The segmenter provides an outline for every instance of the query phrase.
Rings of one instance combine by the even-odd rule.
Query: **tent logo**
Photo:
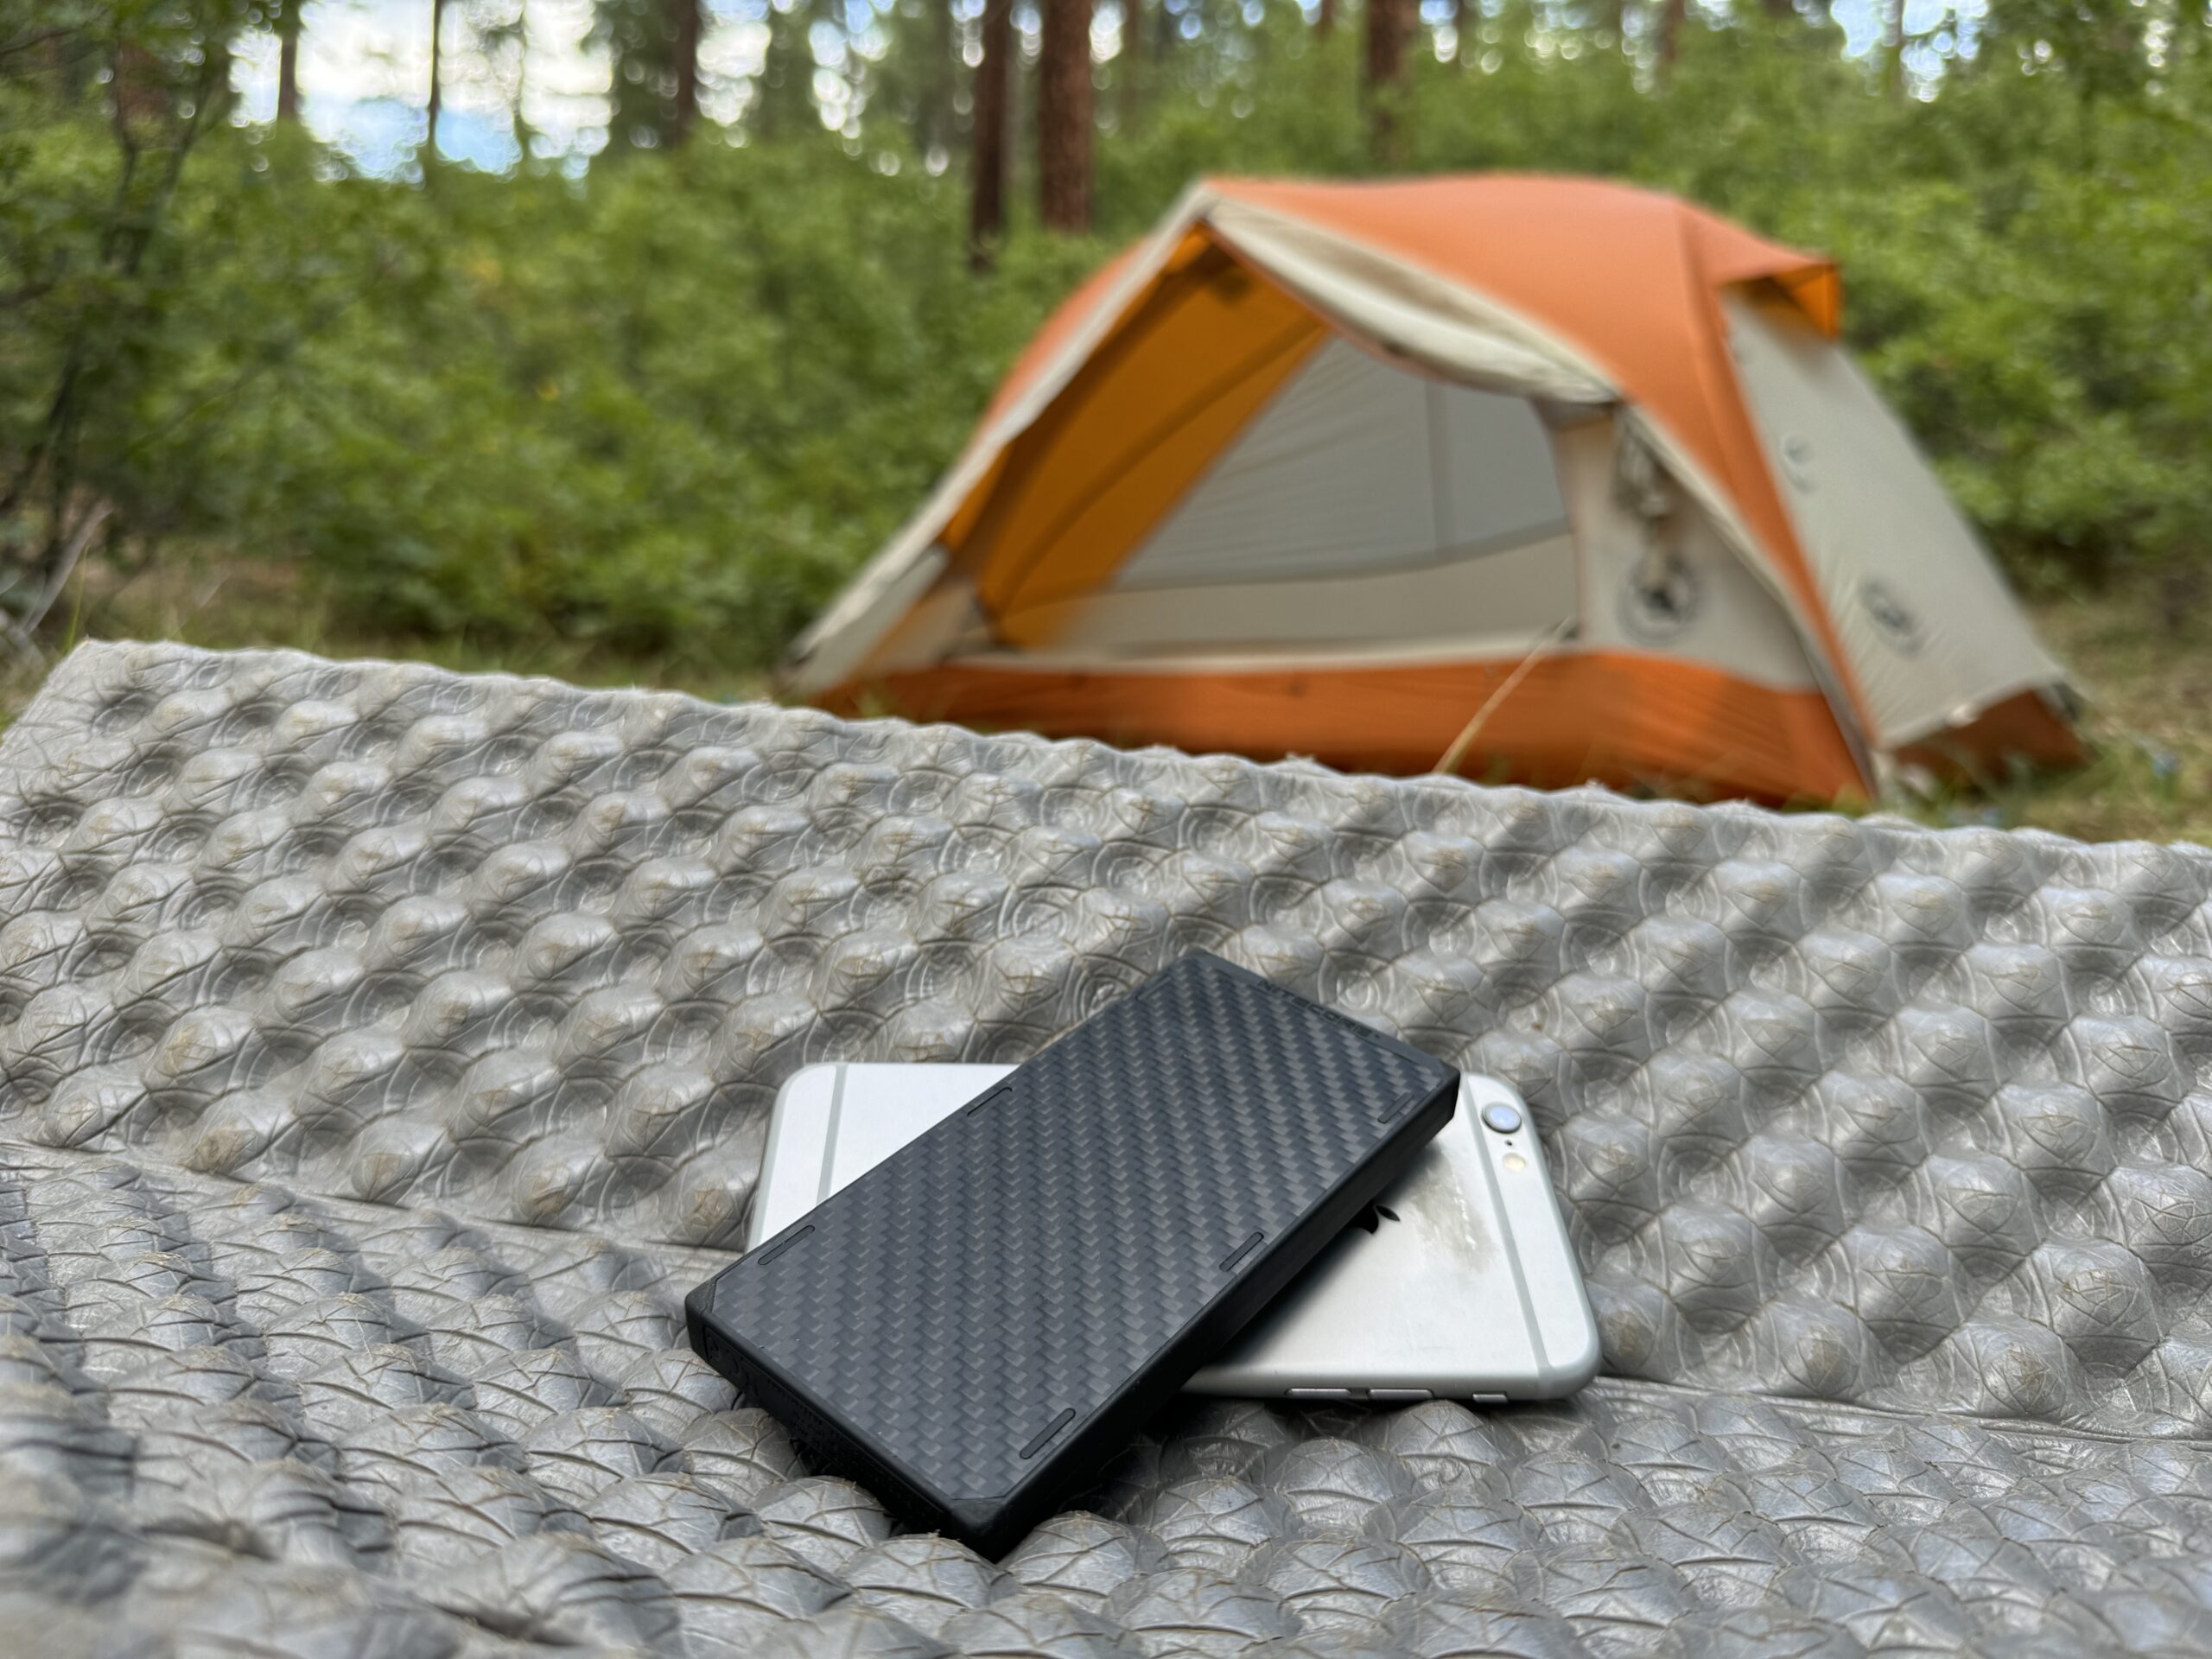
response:
[[[1812,468],[1813,450],[1809,441],[1798,435],[1790,435],[1783,441],[1781,453],[1784,471],[1792,484],[1801,491],[1809,491],[1815,486]]]
[[[1892,648],[1906,657],[1916,656],[1926,642],[1916,616],[1886,585],[1876,578],[1868,577],[1859,586],[1859,601],[1884,639]]]
[[[1631,636],[1651,644],[1673,639],[1683,632],[1694,620],[1702,600],[1700,582],[1690,566],[1676,557],[1658,562],[1643,561],[1628,572],[1619,609],[1623,627]]]

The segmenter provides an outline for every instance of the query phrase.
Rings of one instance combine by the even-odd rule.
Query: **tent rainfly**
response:
[[[1100,271],[1042,328],[933,498],[799,640],[788,687],[824,706],[1269,758],[1295,753],[1352,769],[1426,772],[1473,727],[1467,771],[1554,786],[1586,780],[1777,799],[1869,795],[1895,763],[1985,768],[2078,758],[2064,681],[1961,513],[1838,340],[1841,283],[1830,260],[1780,247],[1676,199],[1593,180],[1487,175],[1386,183],[1201,182],[1154,233]]]

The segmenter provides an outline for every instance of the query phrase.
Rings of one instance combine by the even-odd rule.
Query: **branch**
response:
[[[35,640],[35,632],[60,594],[92,540],[111,515],[111,505],[100,502],[90,510],[70,537],[59,560],[35,601],[21,618],[9,617],[1,629],[19,656],[42,670],[47,664],[47,657]]]
[[[5,57],[21,52],[31,50],[54,41],[67,38],[73,31],[66,28],[53,28],[0,42],[0,57]]]
[[[41,298],[57,285],[57,279],[49,279],[25,283],[13,289],[0,294],[0,309],[8,310],[18,309]]]
[[[283,365],[372,291],[377,277],[367,287],[326,305],[280,346],[260,355],[231,377],[228,380],[157,427],[140,435],[123,451],[124,460],[133,459],[153,445],[162,442],[211,410],[236,396],[254,382]]]
[[[110,505],[102,501],[89,511],[71,537],[38,600],[20,622],[25,632],[35,632],[42,623],[73,573],[80,559],[113,512]]]

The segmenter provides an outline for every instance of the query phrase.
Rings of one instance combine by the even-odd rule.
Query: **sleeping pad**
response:
[[[99,644],[67,658],[0,752],[0,1652],[156,1656],[833,1655],[1754,1656],[2212,1653],[2212,854],[1471,785],[932,728],[291,654]],[[1605,1377],[1560,1406],[1301,1409],[1234,1401],[1182,1404],[1128,1448],[1094,1491],[999,1560],[893,1528],[868,1491],[824,1476],[683,1343],[681,1296],[737,1252],[772,1099],[795,1068],[822,1058],[1016,1061],[1180,953],[1208,949],[1522,1091],[1540,1123],[1605,1337]]]

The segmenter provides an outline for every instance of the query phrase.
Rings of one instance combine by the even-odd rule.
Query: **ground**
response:
[[[2091,700],[2086,727],[2095,750],[2089,765],[2072,771],[1995,781],[1933,800],[1897,800],[1886,806],[1935,824],[1980,823],[2041,828],[2083,840],[2212,841],[2212,618],[2178,625],[2161,611],[2157,593],[2141,588],[2046,599],[2031,604],[2037,627]],[[703,670],[669,659],[640,659],[566,639],[487,646],[461,640],[422,641],[365,635],[347,627],[337,608],[304,595],[283,572],[235,565],[173,568],[113,590],[79,596],[50,645],[56,657],[74,637],[167,638],[217,648],[263,645],[289,645],[334,656],[370,656],[426,660],[463,671],[509,670],[595,685],[637,683],[679,690],[721,702],[766,695],[766,678],[753,669]],[[11,719],[35,690],[43,670],[19,659],[0,672],[0,715]]]
[[[2000,783],[1982,792],[1906,809],[1936,823],[1972,822],[2041,828],[2087,841],[2139,840],[2212,842],[2212,621],[2193,619],[2180,626],[2159,611],[2157,594],[2145,590],[2044,601],[2031,607],[2037,626],[2090,702],[2084,724],[2095,752],[2085,767]]]

